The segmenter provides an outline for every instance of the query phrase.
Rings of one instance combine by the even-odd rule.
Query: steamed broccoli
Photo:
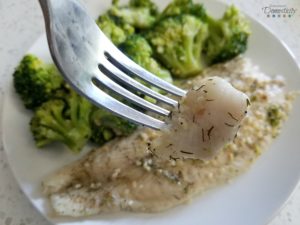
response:
[[[126,120],[116,116],[109,112],[104,109],[99,108],[94,110],[91,116],[91,128],[92,134],[90,140],[95,143],[101,145],[111,140],[116,137],[129,136],[137,127],[138,126]]]
[[[155,5],[149,0],[143,0],[139,1],[135,0],[134,1],[130,1],[129,5],[125,6],[119,6],[118,1],[114,1],[112,6],[107,13],[111,16],[119,19],[126,24],[132,25],[132,26],[136,28],[143,29],[151,27],[154,22],[155,22],[157,13],[158,12]]]
[[[192,0],[173,0],[163,11],[160,16],[160,18],[163,18],[172,16],[176,16],[186,14],[192,15],[204,21],[206,20],[206,13],[205,9],[202,4],[192,2],[194,1]]]
[[[78,153],[86,143],[90,139],[99,144],[103,144],[115,137],[129,135],[137,126],[129,122],[101,109],[96,109],[90,102],[73,91],[67,83],[62,79],[54,65],[46,65],[34,55],[26,55],[22,61],[14,74],[14,81],[16,90],[24,100],[25,107],[35,110],[30,122],[30,128],[37,147],[43,147],[54,142],[60,142],[64,144],[71,150]]]
[[[115,18],[112,17],[107,14],[106,14],[99,16],[99,17],[96,22],[99,27],[104,33],[113,43],[117,45],[121,43],[126,40],[127,36],[128,36],[134,33],[135,29],[130,25],[123,22],[119,19]]]
[[[172,78],[170,72],[157,62],[152,56],[153,52],[151,47],[145,38],[144,38],[140,35],[132,35],[123,43],[119,46],[120,50],[122,51],[134,61],[141,66],[159,77],[171,83],[172,82]]]
[[[247,48],[247,42],[250,31],[249,24],[245,17],[240,13],[238,9],[232,6],[227,9],[222,18],[218,20],[208,17],[207,19],[209,26],[209,37],[208,37],[205,49],[209,64],[212,64],[222,62],[229,60],[238,55],[245,52]]]
[[[207,14],[202,4],[195,3],[191,0],[174,0],[160,14],[156,5],[150,0],[129,0],[128,5],[120,6],[118,0],[113,0],[113,5],[107,12],[99,17],[96,22],[100,28],[127,56],[150,72],[167,81],[172,83],[172,76],[179,78],[186,78],[198,74],[207,65],[225,61],[245,51],[247,47],[247,42],[250,32],[248,23],[235,7],[230,7],[221,19],[215,20]],[[95,107],[87,100],[77,94],[66,84],[54,65],[47,65],[33,55],[26,55],[13,73],[15,89],[22,99],[26,107],[35,111],[30,123],[30,128],[37,146],[41,147],[54,142],[60,142],[64,144],[74,152],[79,152],[89,139],[96,144],[102,145],[116,137],[129,136],[138,126],[103,109]],[[149,100],[146,95],[145,99]]]
[[[166,67],[170,69],[173,75],[180,78],[184,78],[195,75],[202,71],[203,67],[204,67],[202,57],[202,50],[205,41],[208,35],[208,30],[207,25],[197,18],[190,15],[181,15],[179,16],[166,18],[158,22],[147,34],[147,38],[154,49],[156,55]]]
[[[24,104],[27,109],[35,109],[43,103],[52,97],[56,90],[60,88],[64,82],[62,77],[59,74],[57,70],[54,65],[49,65],[44,63],[39,59],[35,56],[31,55],[26,55],[22,60],[19,65],[16,69],[13,75],[13,79],[14,85],[16,91],[20,96]]]
[[[159,13],[159,11],[157,5],[150,0],[130,0],[129,2],[129,6],[132,7],[142,7],[149,8],[150,10],[151,15],[158,15]]]
[[[54,98],[44,103],[36,110],[34,115],[31,120],[30,125],[31,130],[37,146],[42,147],[53,142],[61,142],[74,152],[79,152],[89,139],[91,135],[90,121],[89,120],[92,107],[91,103],[70,89],[66,92],[60,94],[58,98]]]

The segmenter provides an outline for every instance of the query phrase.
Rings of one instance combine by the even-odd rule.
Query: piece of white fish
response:
[[[188,92],[181,102],[177,110],[173,112],[170,124],[162,133],[162,135],[151,143],[151,149],[160,157],[182,158],[209,159],[216,155],[226,144],[232,141],[236,135],[242,120],[246,116],[248,107],[250,102],[246,95],[233,87],[229,82],[219,77],[210,77],[202,80],[200,84]]]

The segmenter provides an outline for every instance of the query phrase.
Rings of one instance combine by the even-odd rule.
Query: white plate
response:
[[[250,171],[236,179],[233,183],[217,188],[194,200],[191,204],[180,206],[166,212],[157,214],[146,214],[124,213],[113,215],[102,215],[95,217],[75,220],[69,219],[58,219],[50,216],[46,197],[41,194],[40,184],[43,177],[80,157],[80,155],[73,155],[58,146],[53,146],[43,150],[38,150],[35,146],[30,133],[28,123],[31,114],[23,108],[11,85],[6,93],[3,115],[3,135],[5,148],[11,166],[22,189],[36,208],[54,224],[91,225],[101,225],[108,224],[119,225],[128,224],[132,225],[149,224],[180,224],[193,225],[197,224],[216,225],[224,224],[233,225],[264,225],[287,199],[296,185],[300,176],[300,154],[298,140],[300,131],[299,127],[300,103],[299,98],[294,105],[294,109],[279,138],[275,140],[270,148],[252,167]],[[282,74],[286,77],[288,90],[300,89],[300,75],[294,58],[285,46],[269,31],[259,23],[250,18],[253,33],[250,39],[247,55],[268,74]],[[44,35],[33,45],[29,52],[36,54],[46,60],[51,60]],[[204,0],[205,6],[215,15],[220,15],[224,9],[224,5],[210,0]],[[108,6],[110,1],[102,2],[98,0],[89,0],[88,5],[95,15]]]

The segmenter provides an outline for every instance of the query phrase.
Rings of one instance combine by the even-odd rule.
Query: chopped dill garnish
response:
[[[181,150],[180,152],[186,154],[190,154],[188,155],[194,154],[194,153]]]
[[[279,107],[275,105],[272,105],[268,107],[267,112],[267,119],[268,123],[273,127],[276,127],[280,125],[280,122],[282,118],[282,115],[280,113],[280,109]]]
[[[198,91],[202,89],[204,86],[205,88],[205,85],[201,85],[199,88],[195,89],[192,90],[197,91]]]
[[[229,111],[228,114],[233,120],[238,121],[238,119],[236,119]]]
[[[247,106],[250,106],[251,104],[249,99],[247,97],[246,102]]]
[[[208,137],[210,140],[212,130],[214,129],[214,126],[212,126],[207,132]]]
[[[165,147],[168,148],[174,145],[171,143]]]
[[[224,124],[227,126],[232,127],[234,127],[234,125],[230,124],[225,122]]]

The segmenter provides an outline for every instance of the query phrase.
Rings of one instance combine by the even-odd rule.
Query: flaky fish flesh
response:
[[[187,89],[193,88],[181,104],[178,111],[173,114],[174,121],[167,130],[159,131],[142,128],[129,137],[113,141],[100,148],[93,150],[80,160],[63,168],[46,178],[42,184],[44,193],[49,197],[52,206],[57,215],[78,217],[118,211],[153,212],[165,210],[188,201],[203,192],[227,181],[244,171],[259,156],[266,146],[279,132],[281,124],[286,117],[291,107],[292,97],[283,91],[284,83],[281,78],[271,78],[263,74],[247,60],[240,57],[225,64],[218,65],[204,72],[203,76],[185,83]],[[213,76],[219,76],[227,79],[236,88],[247,94],[252,99],[250,107],[247,96],[239,92],[232,92],[231,86],[222,79]],[[270,121],[270,115],[279,121],[275,126]],[[270,114],[270,107],[278,109],[276,114]],[[221,85],[225,90],[219,90],[213,85]]]

